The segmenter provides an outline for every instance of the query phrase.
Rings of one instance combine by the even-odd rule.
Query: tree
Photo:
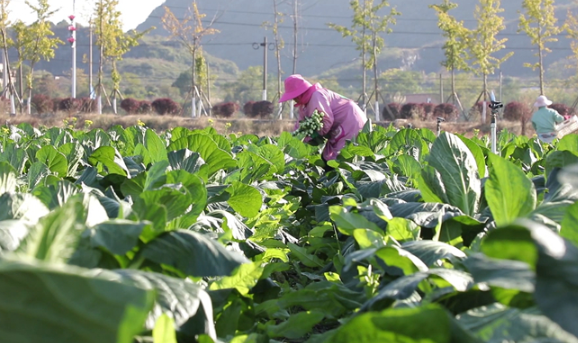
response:
[[[500,0],[481,0],[474,10],[474,16],[477,21],[477,27],[471,31],[467,41],[468,52],[472,60],[471,70],[477,75],[482,75],[483,79],[483,89],[476,103],[482,98],[485,102],[488,98],[487,76],[493,74],[498,67],[513,55],[513,51],[500,58],[494,56],[506,47],[507,38],[497,39],[498,34],[505,29],[504,18],[498,15],[505,10],[500,7],[501,3]]]
[[[559,34],[562,30],[557,24],[557,20],[555,15],[554,0],[523,0],[522,5],[525,13],[520,14],[519,24],[519,28],[518,32],[524,32],[530,37],[532,44],[536,46],[538,50],[537,55],[539,60],[535,63],[526,63],[525,66],[539,71],[540,94],[545,94],[543,58],[544,54],[551,51],[545,44],[552,42],[557,42],[558,40],[555,36]]]
[[[187,49],[191,57],[191,86],[192,108],[192,117],[197,117],[196,106],[197,94],[201,94],[197,86],[198,78],[199,74],[202,78],[202,71],[198,70],[197,55],[202,55],[201,41],[204,36],[214,34],[219,31],[211,27],[215,20],[211,21],[206,29],[203,25],[202,20],[206,15],[199,12],[196,1],[194,0],[185,18],[181,21],[177,18],[169,8],[165,6],[165,13],[162,19],[164,28],[171,34],[170,38],[177,38]]]
[[[15,116],[15,100],[14,98],[16,93],[11,74],[10,61],[9,63],[8,51],[13,42],[9,36],[7,30],[11,23],[9,19],[9,13],[8,8],[10,4],[10,0],[0,0],[0,43],[3,50],[4,78],[4,95],[9,96],[10,100],[10,114]]]
[[[445,60],[441,63],[451,74],[451,96],[444,102],[448,103],[451,100],[456,102],[462,111],[463,109],[455,88],[455,72],[459,70],[467,71],[470,68],[467,62],[468,58],[466,47],[467,47],[467,38],[470,33],[468,29],[463,26],[463,21],[459,21],[448,13],[450,10],[455,9],[458,5],[447,0],[443,0],[442,4],[432,5],[429,6],[436,11],[438,18],[438,27],[442,32],[446,40],[443,46]]]
[[[29,39],[29,35],[27,33],[27,26],[23,21],[19,20],[12,25],[12,32],[11,45],[16,51],[17,55],[17,59],[13,66],[18,70],[18,84],[19,92],[14,91],[17,95],[20,111],[22,110],[21,105],[22,105],[21,101],[23,94],[23,65],[25,57],[25,53],[24,50],[26,45],[28,45],[27,39]]]
[[[376,105],[375,112],[376,120],[379,120],[380,113],[378,106],[379,99],[378,84],[377,59],[382,49],[385,45],[384,40],[379,34],[383,32],[389,33],[393,30],[389,27],[396,24],[396,16],[402,14],[392,7],[388,14],[382,15],[377,13],[383,8],[390,7],[389,0],[378,0],[378,4],[374,4],[374,0],[351,0],[350,5],[354,13],[351,28],[329,23],[328,26],[341,33],[343,37],[351,37],[351,40],[357,45],[357,50],[361,50],[363,77],[363,103],[364,109],[367,101],[366,94],[366,70],[373,67],[374,79],[374,90]]]
[[[96,6],[96,33],[98,37],[96,43],[100,48],[100,52],[98,92],[99,112],[100,114],[102,109],[100,105],[101,99],[103,66],[107,60],[111,62],[111,76],[113,87],[112,95],[113,99],[113,111],[117,115],[117,97],[122,97],[120,90],[121,75],[118,70],[117,64],[130,49],[138,45],[138,41],[147,33],[154,28],[148,30],[140,33],[134,30],[129,33],[124,33],[122,29],[122,23],[120,19],[121,13],[117,10],[118,0],[100,0]]]
[[[576,77],[578,80],[578,15],[574,14],[570,9],[567,13],[567,18],[564,27],[566,31],[568,38],[572,39],[571,44],[571,49],[573,53],[573,58],[576,63],[576,68],[575,66],[576,73]],[[575,109],[578,105],[578,96],[571,107]],[[574,1],[575,5],[578,1]]]
[[[55,55],[55,49],[58,45],[63,43],[59,38],[54,37],[54,33],[51,28],[51,23],[48,19],[55,11],[51,11],[47,0],[38,0],[38,5],[35,6],[27,0],[26,3],[36,14],[36,21],[34,22],[24,30],[24,43],[22,54],[22,59],[29,62],[29,70],[26,76],[26,81],[28,94],[27,103],[27,108],[28,114],[31,114],[31,101],[33,86],[33,77],[35,65],[42,60],[50,61]]]

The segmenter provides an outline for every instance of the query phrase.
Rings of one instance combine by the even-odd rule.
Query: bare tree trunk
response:
[[[273,3],[274,7],[275,39],[275,50],[277,62],[277,99],[280,99],[282,92],[281,86],[282,82],[281,56],[280,53],[281,41],[280,36],[278,30],[278,21],[279,21],[277,9],[277,0],[274,0]],[[279,105],[279,113],[281,116],[282,105]]]

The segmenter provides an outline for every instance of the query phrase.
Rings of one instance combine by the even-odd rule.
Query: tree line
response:
[[[471,72],[483,79],[478,100],[487,100],[489,96],[487,78],[514,54],[504,52],[508,38],[498,38],[505,27],[500,0],[478,0],[473,14],[477,26],[469,28],[451,14],[458,5],[448,0],[429,6],[438,18],[438,26],[444,37],[443,49],[445,58],[442,64],[451,75],[451,91],[447,101],[461,105],[455,86],[455,72]],[[11,0],[0,0],[0,43],[5,61],[5,73],[8,77],[3,94],[11,100],[11,113],[15,112],[15,107],[28,104],[26,112],[30,113],[30,100],[32,95],[34,66],[41,60],[48,61],[53,58],[55,49],[66,43],[54,35],[48,18],[54,13],[47,0],[27,0],[26,4],[36,16],[33,24],[25,25],[21,20],[11,21],[8,9]],[[375,99],[374,113],[379,114],[379,86],[378,63],[380,55],[386,45],[385,36],[393,31],[396,24],[396,18],[402,15],[388,0],[351,0],[350,5],[352,12],[352,21],[349,27],[329,23],[325,24],[354,43],[360,54],[362,78],[361,102],[365,108],[371,100]],[[96,37],[95,46],[99,49],[98,78],[95,90],[99,113],[102,113],[102,96],[108,96],[103,87],[105,65],[110,69],[112,107],[116,114],[116,98],[122,98],[120,87],[122,76],[118,69],[118,63],[129,50],[139,44],[139,40],[149,32],[123,31],[118,8],[118,0],[97,0],[94,6],[89,25]],[[193,117],[203,108],[210,108],[210,84],[211,79],[202,47],[202,41],[205,36],[219,33],[213,26],[217,22],[218,16],[207,21],[193,0],[188,14],[180,20],[167,6],[162,21],[165,29],[186,48],[190,56],[190,97]],[[544,55],[550,52],[549,45],[557,40],[557,36],[563,32],[569,37],[578,40],[578,17],[569,10],[565,22],[560,23],[556,17],[554,0],[523,0],[518,23],[518,32],[526,34],[536,49],[536,62],[525,65],[538,73],[540,94],[545,94],[544,65]],[[277,62],[277,98],[282,91],[281,51],[285,48],[284,39],[279,32],[279,27],[288,15],[293,22],[293,73],[297,73],[299,16],[299,0],[273,0],[273,21],[263,23],[263,27],[272,31]],[[8,49],[16,49],[18,57],[16,61],[8,61]],[[16,89],[11,70],[18,70],[20,89]],[[367,71],[373,71],[373,90],[369,93]],[[578,62],[578,41],[570,45],[575,58]],[[290,14],[280,10],[280,4],[289,4],[293,10]],[[25,63],[29,67],[25,75],[22,67]],[[68,39],[71,45],[76,43]],[[70,30],[77,29],[71,25]]]

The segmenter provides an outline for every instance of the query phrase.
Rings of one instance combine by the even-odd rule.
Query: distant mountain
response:
[[[266,36],[269,42],[273,41],[273,33],[263,28],[263,22],[273,22],[273,2],[249,0],[197,0],[199,11],[207,15],[206,21],[216,18],[213,27],[221,32],[203,39],[204,49],[210,54],[223,59],[233,61],[241,70],[263,63],[263,48],[254,49],[255,43],[261,43]],[[351,41],[328,27],[327,23],[331,22],[350,27],[352,14],[348,0],[302,0],[299,7],[299,54],[297,62],[297,72],[307,76],[314,76],[349,65],[358,58],[359,54]],[[441,70],[443,38],[438,28],[435,13],[427,6],[435,1],[410,0],[391,0],[390,3],[402,13],[391,34],[384,36],[390,54],[379,63],[382,70],[390,68],[410,65],[412,69],[433,72]],[[507,51],[514,51],[516,55],[501,67],[504,74],[514,76],[533,75],[531,70],[522,66],[526,62],[535,62],[534,53],[526,36],[517,32],[517,21],[522,1],[503,0],[502,5],[507,23],[507,28],[502,36],[509,39]],[[283,51],[282,69],[287,76],[292,70],[292,19],[288,16],[293,13],[288,1],[278,6],[279,10],[287,14],[280,30],[286,47]],[[453,0],[460,6],[452,12],[458,18],[466,21],[467,26],[474,27],[473,14],[476,1],[468,0]],[[550,46],[554,51],[546,56],[547,65],[570,56],[568,39],[561,37],[560,41]],[[161,19],[165,11],[162,6],[153,11],[150,17],[136,29],[143,30],[153,26],[158,27],[153,33],[160,36],[169,34],[162,28]],[[163,6],[167,6],[181,18],[191,4],[192,0],[167,0]],[[573,0],[558,0],[558,19],[564,21],[567,8],[571,6]],[[272,51],[268,56],[269,72],[277,71]],[[349,80],[339,80],[343,84]]]

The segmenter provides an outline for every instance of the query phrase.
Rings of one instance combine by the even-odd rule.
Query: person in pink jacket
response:
[[[280,104],[293,99],[298,110],[298,121],[295,126],[296,130],[299,126],[299,122],[312,115],[315,110],[325,113],[323,117],[323,128],[317,133],[328,139],[322,154],[323,161],[334,160],[345,145],[346,141],[356,137],[366,123],[367,119],[366,115],[363,111],[355,102],[340,95],[330,90],[324,88],[318,83],[313,85],[298,74],[287,77],[284,82],[285,86],[285,91],[279,100]]]

